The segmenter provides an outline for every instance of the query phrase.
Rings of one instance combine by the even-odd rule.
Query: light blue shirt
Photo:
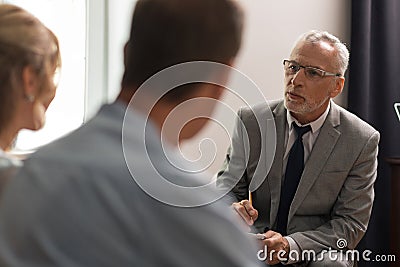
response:
[[[153,170],[142,163],[146,156],[136,149],[141,140],[140,124],[146,119],[134,111],[130,111],[130,120],[124,127],[129,136],[123,148],[122,143],[123,119],[126,107],[121,102],[103,107],[94,119],[68,136],[43,148],[29,158],[20,172],[7,186],[0,201],[0,266],[94,266],[98,267],[107,266],[183,266],[259,266],[257,251],[246,235],[232,220],[232,214],[224,201],[218,201],[210,205],[194,208],[181,208],[168,205],[154,199],[144,192],[135,182],[125,163],[124,152],[128,154],[141,175],[148,175],[147,179],[152,179]],[[157,170],[168,179],[188,185],[192,183],[190,174],[182,172],[166,161],[160,144],[158,132],[150,121],[146,134],[148,152]],[[202,198],[206,196],[188,194],[179,196],[183,199]],[[165,149],[174,157],[175,152],[168,145]]]

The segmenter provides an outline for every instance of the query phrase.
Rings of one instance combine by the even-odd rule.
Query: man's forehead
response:
[[[306,65],[318,66],[322,64],[329,62],[334,58],[335,52],[335,48],[329,43],[325,41],[314,42],[312,43],[304,41],[300,41],[293,49],[291,53],[290,58],[292,60],[300,61],[301,64]]]
[[[321,48],[325,49],[325,50],[330,52],[334,52],[335,50],[334,46],[328,42],[325,41],[321,41],[317,44],[320,45]]]
[[[320,53],[324,53],[330,54],[335,52],[335,48],[333,45],[326,41],[320,40],[322,41],[314,42],[308,42],[303,40],[303,41],[298,42],[294,48],[293,47],[292,54],[297,53],[301,50],[309,50],[315,53],[319,52]]]

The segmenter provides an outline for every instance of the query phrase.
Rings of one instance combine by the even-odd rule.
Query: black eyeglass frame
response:
[[[289,63],[294,65],[297,66],[297,71],[289,75],[294,75],[299,72],[302,67],[305,71],[306,77],[307,77],[311,79],[316,79],[311,76],[310,78],[307,71],[308,70],[316,70],[322,73],[322,75],[320,76],[318,76],[318,78],[322,78],[331,76],[336,77],[342,77],[342,74],[338,73],[334,73],[330,72],[317,68],[309,66],[305,66],[301,65],[295,61],[286,59],[282,61],[286,72],[286,63]]]

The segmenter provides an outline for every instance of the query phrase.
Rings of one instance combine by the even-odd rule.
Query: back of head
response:
[[[166,68],[181,63],[191,61],[210,61],[228,64],[234,59],[240,47],[243,19],[243,15],[236,3],[231,0],[139,0],[134,11],[130,36],[125,52],[125,71],[122,82],[122,87],[135,90],[145,81],[153,75]]]
[[[24,96],[22,88],[22,72],[25,67],[30,66],[36,73],[40,77],[44,77],[49,74],[49,69],[54,69],[60,62],[60,58],[58,41],[54,34],[47,28],[35,17],[20,7],[1,3],[0,8],[0,129],[4,129],[13,117],[15,108],[16,98]]]

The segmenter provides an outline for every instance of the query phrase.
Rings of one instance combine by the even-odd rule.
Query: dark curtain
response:
[[[375,200],[371,219],[367,233],[357,248],[362,251],[368,249],[372,251],[371,258],[377,254],[386,254],[396,253],[397,265],[391,266],[400,266],[400,252],[390,252],[390,224],[390,203],[391,199],[390,180],[390,167],[384,159],[388,157],[400,157],[400,123],[393,108],[394,102],[400,102],[400,0],[352,0],[351,38],[349,82],[348,109],[375,127],[381,134],[378,175],[375,187]],[[380,263],[376,262],[360,262],[357,266],[389,266],[389,263]]]

